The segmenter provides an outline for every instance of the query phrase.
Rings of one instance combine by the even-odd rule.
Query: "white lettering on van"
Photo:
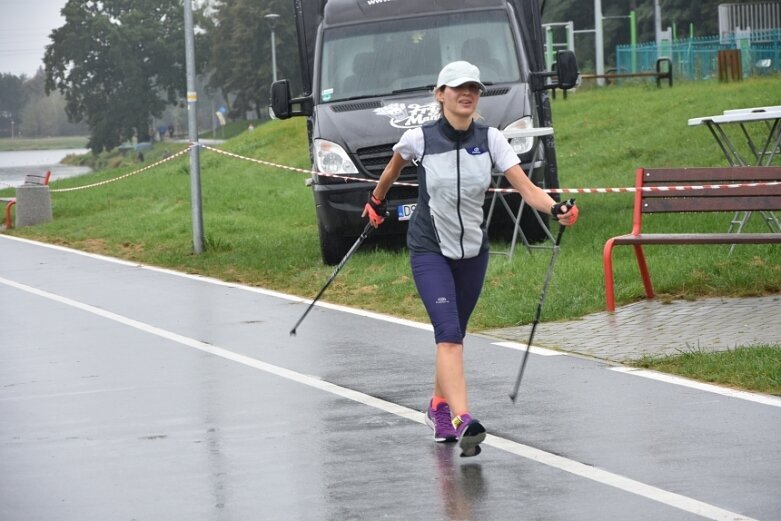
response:
[[[392,103],[374,110],[377,115],[388,117],[390,121],[390,125],[396,128],[406,129],[419,127],[427,122],[435,120],[440,117],[440,107],[438,102],[432,102],[427,104],[412,104],[406,105],[402,103]]]

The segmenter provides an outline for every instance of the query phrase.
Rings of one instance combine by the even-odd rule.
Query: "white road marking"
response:
[[[773,396],[738,390],[700,382],[681,377],[658,372],[654,371],[621,366],[609,368],[610,370],[621,373],[630,374],[667,383],[678,385],[725,396],[777,407],[781,407],[781,399]]]
[[[169,275],[255,293],[297,303],[311,303],[312,298],[306,298],[263,288],[255,287],[229,282],[206,276],[186,273],[164,268],[142,264],[102,255],[74,249],[62,246],[39,242],[17,237],[0,235],[0,239],[9,239],[55,250],[116,264]],[[373,319],[424,330],[433,331],[433,326],[427,324],[388,315],[326,302],[318,301],[315,305],[322,308],[334,310]]]
[[[564,356],[567,354],[563,352],[535,346],[531,346],[530,353],[542,356]],[[507,341],[505,342],[494,342],[491,344],[495,345],[521,351],[526,351],[527,347],[527,344],[515,342]]]
[[[341,387],[316,377],[274,365],[209,344],[59,295],[0,277],[0,283],[34,295],[78,309],[188,347],[317,389],[423,424],[425,423],[423,413],[353,390]],[[484,444],[571,474],[649,499],[656,502],[715,521],[758,521],[754,519],[692,498],[664,490],[620,475],[547,452],[501,437],[489,435]]]

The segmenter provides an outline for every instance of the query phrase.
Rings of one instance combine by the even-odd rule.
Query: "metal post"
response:
[[[280,15],[273,13],[269,13],[264,16],[268,23],[271,30],[271,42],[272,64],[272,69],[273,81],[276,82],[277,80],[277,72],[275,42],[275,26],[280,16]]]
[[[601,0],[595,0],[594,5],[595,35],[595,50],[596,74],[599,76],[604,75],[604,52],[603,29],[603,17]],[[604,78],[597,78],[597,84],[601,86],[605,84]]]
[[[196,109],[197,105],[197,93],[195,89],[195,62],[192,8],[191,0],[184,0],[184,23],[186,55],[186,72],[188,119],[188,128],[189,140],[192,147],[190,151],[191,204],[192,208],[193,238],[194,253],[199,254],[204,251],[204,240],[201,195],[199,153]]]
[[[546,69],[550,70],[555,57],[554,44],[553,27],[549,25],[544,27],[545,31],[546,42],[545,47]]]
[[[273,77],[273,81],[276,82],[277,80],[277,70],[275,44],[275,31],[272,26],[271,35],[272,61]]]
[[[631,72],[636,74],[637,70],[637,18],[636,13],[633,9],[629,14],[630,20],[630,41],[632,50],[631,53]]]
[[[210,115],[211,113],[212,127],[212,138],[215,140],[217,136],[216,131],[215,110],[214,105],[214,100],[212,96],[211,101],[211,110]]]

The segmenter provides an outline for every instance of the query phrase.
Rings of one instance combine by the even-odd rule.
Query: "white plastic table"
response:
[[[687,125],[692,126],[706,125],[722,150],[731,166],[767,166],[771,164],[781,147],[781,106],[773,106],[769,107],[762,107],[726,110],[723,114],[689,119]],[[722,126],[736,123],[740,127],[754,158],[750,161],[743,157],[738,151],[735,145]],[[764,143],[756,143],[748,130],[748,124],[763,123],[766,130],[766,135],[763,139]]]
[[[722,150],[731,166],[770,166],[777,155],[781,154],[781,106],[768,106],[725,110],[721,115],[693,118],[688,120],[688,126],[695,126],[706,125]],[[738,125],[746,139],[747,144],[753,158],[747,159],[740,154],[730,137],[723,127],[732,124]],[[736,212],[728,232],[741,233],[751,215],[751,212]],[[761,214],[770,231],[781,232],[781,223],[772,211],[762,211]],[[748,125],[753,125],[756,132],[758,126],[765,129],[766,134],[759,142],[755,142],[748,130]]]

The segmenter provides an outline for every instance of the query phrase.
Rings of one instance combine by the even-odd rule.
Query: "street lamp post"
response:
[[[186,80],[188,116],[188,135],[191,146],[190,151],[191,210],[193,227],[193,247],[195,255],[203,253],[205,240],[203,225],[202,198],[200,175],[199,142],[197,124],[197,92],[195,86],[196,73],[194,47],[194,30],[191,0],[184,0],[184,21]]]
[[[275,26],[280,16],[280,15],[274,13],[270,13],[264,16],[267,21],[271,30],[271,41],[272,63],[272,67],[273,81],[276,82],[277,80],[276,49],[275,48]]]

